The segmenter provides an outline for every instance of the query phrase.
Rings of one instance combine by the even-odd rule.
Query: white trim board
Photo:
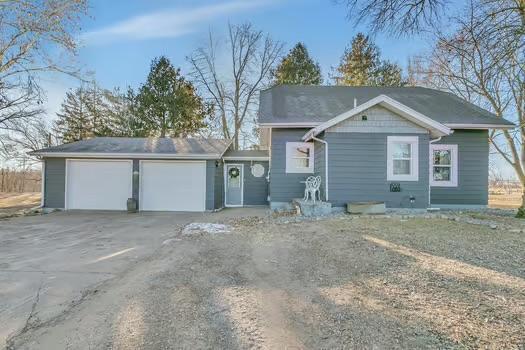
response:
[[[221,154],[173,154],[151,153],[109,153],[79,152],[34,152],[30,154],[38,156],[52,158],[52,157],[65,158],[74,158],[105,159],[173,159],[190,160],[194,159],[199,160],[204,160],[208,159],[212,160],[221,158]]]
[[[45,204],[45,182],[46,178],[45,173],[45,160],[42,160],[41,163],[41,203],[40,207],[43,208],[44,208]]]
[[[495,124],[473,124],[449,123],[445,123],[446,126],[452,129],[468,129],[475,130],[496,129],[513,129],[517,126],[513,125],[507,125],[503,124],[499,125]]]
[[[303,140],[306,141],[319,134],[325,130],[351,117],[361,113],[374,106],[379,105],[405,118],[413,123],[429,130],[432,136],[444,136],[449,135],[453,132],[450,128],[422,114],[399,102],[385,95],[380,95],[372,99],[319,125],[311,130],[303,136]]]

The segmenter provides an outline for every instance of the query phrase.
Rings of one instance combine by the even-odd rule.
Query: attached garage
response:
[[[184,211],[199,212],[219,209],[224,206],[223,167],[222,158],[232,141],[207,138],[137,138],[115,137],[97,137],[90,139],[51,147],[31,153],[42,158],[43,164],[43,207],[50,209],[127,210],[127,200],[132,197],[138,204],[138,209],[144,211]]]
[[[128,198],[132,197],[132,160],[126,160],[75,159],[68,159],[66,162],[66,180],[65,203],[65,209],[83,209],[106,210],[126,210],[126,203]]]
[[[204,211],[206,208],[206,161],[179,161],[157,160],[140,160],[140,188],[139,205],[141,210],[148,211]]]

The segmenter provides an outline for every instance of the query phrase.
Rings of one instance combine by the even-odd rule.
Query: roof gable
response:
[[[335,117],[310,130],[303,138],[305,140],[311,139],[327,129],[365,111],[374,106],[378,105],[387,109],[415,124],[430,131],[430,134],[436,137],[448,135],[452,133],[452,130],[446,126],[424,115],[397,101],[385,95],[380,95]]]

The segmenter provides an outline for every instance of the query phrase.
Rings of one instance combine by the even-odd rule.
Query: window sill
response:
[[[395,181],[404,182],[402,181],[411,182],[415,182],[419,181],[418,176],[412,175],[406,175],[402,176],[391,176],[387,177],[387,181]]]
[[[314,170],[312,169],[286,169],[285,172],[287,174],[313,174],[314,172]]]
[[[439,183],[431,182],[430,186],[433,187],[445,187],[452,188],[457,187],[459,186],[455,183],[447,182]]]

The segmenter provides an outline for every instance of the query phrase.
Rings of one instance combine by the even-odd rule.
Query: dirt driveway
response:
[[[265,211],[253,209],[240,212],[233,210],[216,213],[142,213],[138,214],[82,212],[59,212],[46,215],[14,218],[0,221],[0,349],[4,348],[7,337],[21,331],[27,332],[44,322],[60,315],[93,291],[102,282],[119,276],[126,271],[134,267],[161,247],[163,242],[178,234],[181,227],[190,222],[199,221],[219,220],[233,216],[252,215]]]
[[[11,341],[14,348],[52,349],[80,349],[257,348],[269,349],[336,348],[519,348],[525,345],[525,239],[522,222],[512,219],[501,219],[503,229],[443,219],[406,218],[353,218],[342,216],[325,220],[299,223],[278,221],[267,218],[221,219],[235,227],[230,234],[176,235],[150,255],[85,293],[80,300],[49,321],[35,324]],[[132,241],[112,249],[117,252],[137,245]],[[173,232],[174,227],[161,224],[156,232]],[[157,219],[141,225],[156,225]]]

